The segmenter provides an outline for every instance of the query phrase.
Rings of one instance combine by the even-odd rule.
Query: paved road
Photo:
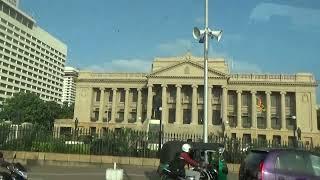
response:
[[[107,168],[110,168],[114,165],[104,165],[104,167],[74,167],[52,166],[44,166],[42,167],[38,166],[28,167],[29,171],[29,176],[31,180],[89,180],[100,180],[105,179],[105,173]],[[129,166],[119,165],[118,168],[124,169],[124,173],[125,175],[124,179],[129,180],[155,180],[159,179],[157,175],[154,167]],[[232,180],[236,180],[237,178],[236,174],[229,174],[228,179]]]

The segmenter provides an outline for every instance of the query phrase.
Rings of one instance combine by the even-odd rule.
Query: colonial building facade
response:
[[[204,100],[203,57],[192,57],[190,53],[183,57],[161,58],[155,58],[150,73],[97,73],[80,71],[76,86],[76,95],[74,117],[78,119],[80,127],[90,127],[91,130],[120,128],[125,127],[137,129],[142,129],[144,121],[148,119],[162,119],[165,132],[202,133],[203,109]],[[293,139],[293,129],[295,121],[302,132],[302,139],[308,142],[318,142],[319,136],[316,113],[316,82],[313,74],[303,73],[298,73],[294,75],[246,74],[231,74],[226,63],[223,59],[210,59],[208,65],[208,132],[216,134],[223,132],[229,136],[249,139],[254,138],[278,141],[289,141]],[[56,121],[55,127],[74,127],[73,123],[69,121]]]

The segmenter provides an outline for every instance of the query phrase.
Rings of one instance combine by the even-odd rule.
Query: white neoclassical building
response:
[[[146,119],[162,119],[165,132],[202,133],[203,107],[204,100],[203,95],[203,74],[204,70],[202,57],[194,57],[189,54],[182,57],[156,58],[153,62],[151,72],[147,73],[100,73],[80,71],[76,86],[76,93],[74,117],[79,120],[79,127],[91,128],[92,131],[127,127],[141,130]],[[316,85],[315,77],[309,73],[299,73],[291,75],[275,74],[234,74],[229,72],[226,62],[222,59],[209,59],[208,81],[209,85],[208,94],[208,115],[209,133],[219,133],[224,125],[225,133],[229,136],[249,139],[254,138],[278,141],[290,141],[293,137],[293,126],[296,118],[297,126],[302,130],[302,140],[315,143],[319,141],[319,131],[317,127],[316,112]],[[55,127],[74,127],[73,121],[64,120],[56,120]]]

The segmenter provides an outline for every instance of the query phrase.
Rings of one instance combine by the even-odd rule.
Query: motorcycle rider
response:
[[[192,158],[190,154],[191,149],[191,145],[187,143],[182,145],[182,152],[180,154],[179,158],[184,162],[184,166],[187,165],[188,165],[189,168],[189,164],[190,165],[193,167],[200,167],[200,163]],[[200,172],[196,171],[193,170],[188,168],[185,171],[186,176],[190,176],[195,177],[195,180],[199,180],[200,178]]]
[[[10,163],[9,163],[4,160],[3,154],[4,153],[0,152],[0,174],[2,177],[2,178],[6,179],[10,179],[10,175],[7,171],[7,167],[11,166],[10,165]]]
[[[1,151],[0,154],[0,167],[4,167],[5,168],[9,165],[11,164],[7,162],[4,160],[4,158],[3,154]]]

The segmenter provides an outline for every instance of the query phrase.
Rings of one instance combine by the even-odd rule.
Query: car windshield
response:
[[[291,172],[306,174],[316,176],[320,176],[320,156],[305,152],[286,152],[284,153],[280,153],[282,154],[277,157],[276,167],[280,170]]]
[[[248,155],[245,160],[245,163],[250,167],[258,167],[259,163],[266,158],[267,154],[267,152],[263,151],[251,151]]]

